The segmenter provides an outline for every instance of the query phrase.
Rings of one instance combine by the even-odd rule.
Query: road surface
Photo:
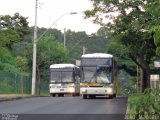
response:
[[[1,113],[0,120],[5,120],[8,118],[18,120],[32,120],[30,119],[37,120],[82,120],[111,120],[124,120],[127,104],[127,97],[122,97],[118,97],[113,99],[104,98],[102,97],[94,99],[82,99],[82,97],[39,97],[29,98],[11,101],[0,102],[0,115]]]

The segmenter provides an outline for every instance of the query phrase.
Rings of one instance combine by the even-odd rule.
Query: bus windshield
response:
[[[104,83],[111,83],[112,78],[111,80],[111,78],[112,72],[108,70],[102,69],[97,70],[97,67],[83,67],[83,70],[84,80],[86,80],[82,82],[89,82]]]
[[[66,82],[73,82],[74,81],[73,78],[73,72],[71,71],[62,71],[64,72],[58,71],[52,71],[51,74],[51,82],[59,82],[59,83],[63,82],[61,83]]]
[[[62,82],[73,82],[73,77],[72,72],[62,72],[61,76],[62,80]]]

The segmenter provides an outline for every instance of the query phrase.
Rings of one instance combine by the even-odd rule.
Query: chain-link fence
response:
[[[32,84],[32,80],[31,75],[28,75],[15,73],[0,71],[0,94],[31,94]],[[39,95],[49,95],[49,84],[47,80],[45,82],[44,80],[38,81],[37,79],[36,84],[36,94]]]
[[[42,81],[36,81],[36,94],[38,95],[45,96],[49,96],[49,82],[44,80],[40,80]]]
[[[31,92],[31,76],[27,75],[20,74],[8,72],[0,71],[0,94],[10,94],[8,93],[13,94],[30,94]]]

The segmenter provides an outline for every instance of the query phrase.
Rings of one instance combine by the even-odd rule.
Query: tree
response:
[[[27,18],[26,18],[22,16],[18,14],[20,13],[16,13],[12,16],[8,15],[0,16],[0,57],[0,70],[6,70],[14,72],[19,71],[17,63],[15,57],[11,51],[12,51],[13,44],[18,42],[22,41],[25,35],[28,34],[28,29],[29,29],[28,25]]]
[[[70,58],[70,62],[75,62],[76,59],[80,59],[80,58],[84,51],[86,55],[86,53],[102,52],[105,52],[105,46],[107,41],[106,40],[106,36],[101,34],[95,35],[97,34],[88,35],[84,32],[75,32],[68,30],[66,32],[66,48],[69,52]],[[85,51],[84,49],[85,47]],[[99,47],[100,46],[102,47]]]
[[[148,1],[148,3],[145,7],[147,12],[150,13],[151,17],[152,17],[153,21],[148,24],[148,28],[149,28],[148,30],[153,33],[155,34],[153,34],[154,38],[154,41],[157,47],[156,52],[159,57],[160,55],[160,34],[159,36],[160,30],[160,21],[159,23],[160,19],[160,11],[159,13],[160,9],[160,0],[155,0],[157,1]]]
[[[129,58],[137,64],[143,71],[143,87],[142,85],[143,90],[149,87],[150,87],[150,66],[152,58],[155,56],[155,46],[153,38],[153,33],[147,31],[148,23],[153,22],[154,20],[150,14],[145,10],[145,6],[149,3],[147,1],[141,0],[136,0],[120,1],[114,0],[110,1],[106,0],[91,0],[93,3],[94,9],[85,11],[86,17],[94,17],[94,22],[95,22],[104,26],[110,30],[111,34],[112,40],[117,41],[117,46],[119,46],[114,48],[119,51],[119,56],[126,58]],[[108,21],[105,19],[110,19],[110,22],[106,23],[105,21]],[[152,3],[151,1],[150,4]]]
[[[66,33],[66,48],[69,52],[70,60],[70,62],[74,63],[76,59],[80,59],[81,56],[83,52],[83,45],[84,47],[86,40],[87,42],[88,37],[86,33],[84,32],[74,32],[70,30],[67,30]]]
[[[6,47],[10,49],[11,49],[12,46],[14,42],[22,41],[24,36],[27,34],[28,34],[29,27],[28,26],[27,18],[26,18],[22,16],[18,14],[20,13],[15,13],[14,16],[7,15],[3,16],[0,16],[0,41],[1,45]]]
[[[106,51],[106,45],[108,41],[107,40],[106,36],[100,35],[91,35],[93,36],[89,36],[85,44],[86,48],[87,48],[86,52],[89,53],[105,53]]]
[[[32,51],[31,45],[30,41],[26,42],[22,41],[23,42],[14,43],[12,47],[12,52],[11,50],[12,55],[14,58],[16,62],[16,64],[19,70],[20,71],[26,74],[31,74],[31,66],[29,61],[30,61],[29,53],[33,52]]]
[[[41,37],[43,35],[44,38],[45,36],[50,36],[50,37],[53,37],[55,40],[59,42],[63,42],[63,35],[60,30],[57,30],[57,29],[52,29],[52,28],[47,29],[47,28],[43,28],[43,27],[42,28],[38,28],[38,38]],[[46,32],[46,31],[48,31]],[[45,33],[45,34],[44,33]],[[44,35],[43,34],[44,34]]]

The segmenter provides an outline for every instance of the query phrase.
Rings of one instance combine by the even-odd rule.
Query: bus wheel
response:
[[[57,95],[53,93],[51,94],[53,98],[54,97]]]
[[[83,99],[87,99],[87,95],[83,95]]]
[[[91,99],[95,99],[95,95],[89,95],[90,100]]]
[[[64,94],[58,94],[58,97],[64,97]]]
[[[116,94],[113,94],[113,97],[116,97]]]
[[[112,99],[114,95],[109,95],[109,98]]]

